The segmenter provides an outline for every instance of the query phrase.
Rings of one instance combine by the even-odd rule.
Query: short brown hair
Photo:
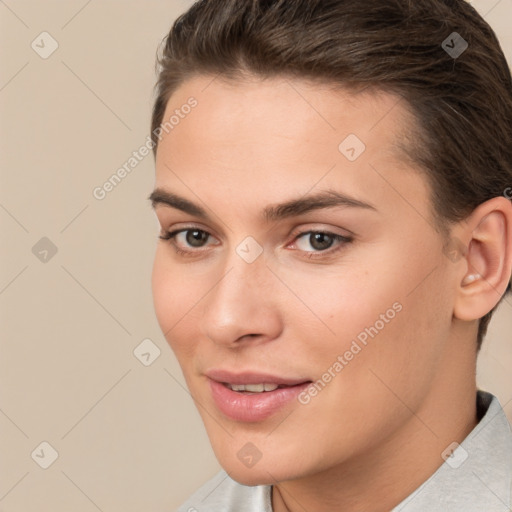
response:
[[[284,77],[319,80],[347,87],[372,87],[400,95],[405,99],[415,116],[421,131],[417,141],[409,149],[412,158],[426,174],[431,185],[433,210],[436,217],[446,224],[464,219],[480,204],[509,190],[512,183],[512,78],[504,54],[492,29],[468,2],[461,0],[200,0],[177,20],[165,40],[158,60],[159,70],[151,127],[155,154],[158,146],[157,128],[161,125],[168,100],[175,90],[188,79],[200,75],[217,75],[235,79],[249,73],[263,78]],[[479,350],[494,309],[480,319],[477,342]],[[448,50],[455,47],[455,42],[469,45],[461,55],[451,54]]]

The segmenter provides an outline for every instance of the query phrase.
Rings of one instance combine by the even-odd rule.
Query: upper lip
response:
[[[291,386],[307,382],[311,382],[311,380],[306,378],[287,378],[267,373],[263,373],[252,371],[239,372],[235,373],[227,370],[219,369],[212,369],[204,373],[206,376],[211,379],[220,383],[239,384],[259,384],[268,383]]]

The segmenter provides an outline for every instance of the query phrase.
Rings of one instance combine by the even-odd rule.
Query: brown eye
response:
[[[334,237],[326,233],[322,233],[318,232],[319,233],[311,233],[309,236],[309,242],[312,248],[318,251],[329,249],[333,245],[334,241]]]
[[[210,240],[211,236],[208,232],[198,229],[193,228],[189,229],[183,229],[169,232],[159,238],[165,241],[169,241],[178,248],[180,248],[184,250],[197,248],[201,248],[207,245]]]
[[[188,245],[192,247],[201,247],[206,244],[209,238],[209,234],[201,230],[197,230],[188,230],[184,231],[185,235],[185,240]]]
[[[295,246],[300,250],[309,253],[326,251],[336,244],[340,245],[344,242],[349,242],[349,239],[340,235],[327,232],[313,231],[303,233],[296,238]]]

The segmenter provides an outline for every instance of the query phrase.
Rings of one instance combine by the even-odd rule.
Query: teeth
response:
[[[272,391],[278,388],[278,384],[264,383],[262,384],[249,384],[245,385],[241,384],[227,384],[229,388],[235,391],[246,391],[250,392],[257,393]]]

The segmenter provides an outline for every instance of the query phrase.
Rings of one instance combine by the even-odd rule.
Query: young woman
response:
[[[475,363],[491,314],[507,291],[512,267],[512,79],[495,34],[469,3],[459,0],[217,0],[197,2],[174,24],[162,51],[152,127],[156,161],[156,187],[150,197],[162,229],[153,272],[154,302],[159,323],[180,364],[223,471],[191,497],[179,511],[294,512],[475,511],[504,512],[511,507],[512,433],[497,398],[475,387]]]

